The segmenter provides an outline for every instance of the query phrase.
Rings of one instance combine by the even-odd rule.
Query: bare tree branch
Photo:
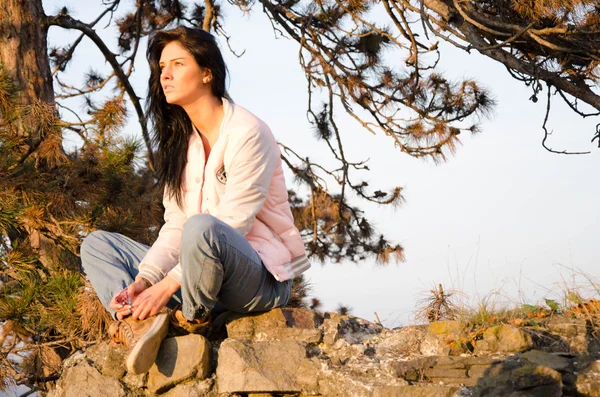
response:
[[[154,171],[154,161],[151,140],[148,131],[144,113],[140,104],[140,99],[136,94],[127,76],[118,62],[114,53],[110,51],[104,42],[90,26],[67,15],[60,14],[55,16],[46,16],[48,26],[59,26],[68,29],[75,29],[82,32],[95,43],[98,48],[112,67],[120,82],[125,89],[135,109],[138,116],[138,121],[141,127],[143,136],[147,151],[147,156],[150,168]]]
[[[542,146],[549,152],[557,154],[574,155],[590,154],[592,152],[586,151],[588,152],[569,152],[565,150],[561,151],[557,151],[552,149],[546,145],[546,141],[548,137],[553,132],[548,132],[546,125],[549,117],[551,105],[551,87],[548,83],[547,88],[547,101],[545,117],[543,123],[542,127],[544,131],[544,137],[542,141]]]

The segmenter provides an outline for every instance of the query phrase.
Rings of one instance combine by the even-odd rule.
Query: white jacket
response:
[[[310,268],[301,236],[295,225],[288,201],[279,148],[268,126],[262,121],[245,109],[223,98],[224,114],[219,136],[211,151],[206,165],[204,150],[200,135],[195,128],[189,140],[188,157],[183,177],[183,209],[165,192],[163,199],[165,223],[162,227],[156,240],[140,264],[140,275],[154,284],[164,278],[167,274],[181,284],[181,266],[178,261],[183,226],[188,217],[200,213],[208,213],[228,224],[246,237],[252,247],[256,250],[269,272],[279,281],[289,280]]]

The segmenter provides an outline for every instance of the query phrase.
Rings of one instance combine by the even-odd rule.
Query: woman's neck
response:
[[[183,107],[195,127],[209,142],[211,147],[216,141],[219,135],[222,120],[224,111],[221,99],[211,95],[200,96],[195,102]]]

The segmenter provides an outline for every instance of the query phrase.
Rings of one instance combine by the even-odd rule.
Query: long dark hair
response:
[[[146,113],[146,119],[151,123],[153,132],[152,136],[153,144],[158,148],[157,155],[156,174],[161,191],[167,188],[171,197],[175,197],[177,204],[182,207],[182,175],[187,161],[188,141],[193,129],[191,121],[187,114],[181,106],[168,104],[163,92],[160,80],[161,72],[159,64],[162,51],[167,44],[176,41],[180,44],[192,55],[199,66],[210,70],[212,74],[211,85],[212,94],[218,98],[228,97],[226,91],[227,69],[220,51],[213,35],[203,30],[180,26],[173,29],[157,31],[150,37],[146,56],[150,66],[150,73]]]

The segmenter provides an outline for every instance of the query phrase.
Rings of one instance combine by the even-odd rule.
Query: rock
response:
[[[436,362],[436,356],[403,361],[395,361],[388,363],[389,370],[395,377],[402,378],[408,381],[415,382],[423,380],[425,371],[431,368],[433,368]]]
[[[251,343],[233,339],[227,339],[221,344],[217,369],[217,388],[219,393],[229,393],[240,392],[244,393],[259,392],[294,392],[298,393],[307,388],[314,388],[316,380],[316,364],[306,358],[306,350],[305,346],[295,341],[279,341]]]
[[[595,372],[600,373],[600,360],[596,360],[589,363],[587,370]]]
[[[372,396],[375,397],[453,397],[457,395],[459,391],[459,387],[429,386],[382,386],[374,388]]]
[[[475,386],[483,376],[487,376],[492,372],[497,360],[481,357],[439,357],[434,365],[430,368],[423,371],[424,378],[434,384],[453,385]]]
[[[107,342],[101,342],[91,346],[86,349],[84,354],[88,361],[90,361],[96,368],[101,370],[103,366],[109,350],[115,347],[109,346]],[[66,365],[66,363],[63,364]]]
[[[588,397],[600,397],[600,362],[590,341],[584,354],[569,348],[558,354],[539,343],[559,341],[568,347],[565,341],[588,337],[590,328],[583,329],[580,322],[564,319],[549,322],[550,326],[532,331],[533,341],[527,330],[507,325],[489,328],[475,345],[477,355],[461,354],[460,342],[466,339],[466,333],[461,324],[453,321],[443,321],[423,326],[412,326],[391,330],[358,318],[331,313],[321,315],[308,310],[294,309],[279,309],[271,312],[245,316],[229,313],[221,317],[223,334],[227,323],[231,338],[210,343],[200,336],[191,335],[163,340],[157,361],[148,374],[136,375],[124,374],[125,351],[102,343],[88,348],[85,353],[76,352],[64,362],[62,376],[52,397],[119,396],[148,397],[158,395],[172,397],[306,397],[310,396],[379,397],[557,397],[561,395]],[[197,379],[207,376],[216,365],[216,374],[205,380]]]
[[[424,378],[435,384],[455,385],[476,386],[480,379],[487,376],[492,376],[501,373],[501,369],[506,370],[517,368],[521,365],[517,360],[507,359],[503,361],[499,359],[490,357],[474,357],[470,356],[464,357],[441,356],[436,358],[435,363],[430,368],[423,371]]]
[[[434,378],[467,378],[467,369],[461,369],[441,368],[435,367],[424,371],[425,377],[432,380],[436,380]]]
[[[340,320],[341,315],[330,314],[332,313],[326,313],[326,316],[324,320],[323,327],[324,333],[323,342],[327,345],[331,346],[335,344],[339,340]]]
[[[430,324],[427,328],[427,332],[424,339],[421,344],[420,349],[421,354],[427,356],[458,355],[466,351],[465,346],[460,341],[464,335],[464,325],[456,321],[438,321]]]
[[[353,371],[346,371],[343,369],[340,371],[322,371],[319,375],[319,384],[318,393],[312,393],[325,396],[364,397],[371,397],[374,389],[373,383],[374,379],[363,376]],[[408,384],[403,380],[389,380],[389,379],[375,386],[397,385],[399,386]]]
[[[118,380],[104,376],[86,360],[82,360],[73,366],[67,368],[57,383],[53,396],[58,397],[121,397],[126,395],[124,388]]]
[[[264,313],[248,315],[231,320],[227,325],[227,329],[228,337],[232,339],[249,340],[254,342],[286,340],[290,340],[307,343],[317,343],[321,341],[322,335],[322,331],[318,328],[321,323],[320,317],[313,311],[305,309],[286,308],[282,309],[278,308]]]
[[[576,385],[577,395],[583,397],[600,397],[600,377],[594,377],[594,378],[583,375],[578,375],[576,381]]]
[[[177,385],[166,393],[161,395],[161,397],[205,397],[212,389],[215,381],[211,378],[200,381],[193,381]]]
[[[564,357],[558,355],[537,350],[531,350],[521,355],[521,357],[527,361],[532,364],[548,367],[558,371],[564,371],[568,369],[571,365],[571,361]]]
[[[126,372],[125,363],[127,356],[127,350],[123,345],[119,345],[114,347],[108,347],[105,351],[105,357],[102,363],[101,371],[103,375],[112,377],[116,379],[120,379],[124,376]]]
[[[563,387],[560,373],[550,368],[546,367],[531,365],[527,365],[495,376],[485,377],[480,380],[476,389],[476,396],[481,397],[504,397],[508,396],[521,397],[561,397]]]
[[[153,392],[162,392],[176,384],[192,378],[203,379],[207,378],[211,372],[210,356],[211,348],[206,338],[200,335],[192,334],[174,338],[168,338],[163,341],[159,350],[156,361],[150,369],[148,375],[148,389]]]
[[[575,319],[560,317],[553,317],[542,322],[542,325],[545,326],[549,333],[558,337],[559,338],[552,351],[561,351],[585,353],[588,352],[590,342],[587,333],[587,325],[585,319]]]
[[[133,390],[142,388],[146,386],[147,379],[148,373],[138,374],[133,374],[127,373],[121,380],[129,389]]]
[[[324,329],[324,338],[323,340],[326,345],[334,345],[338,340],[342,339],[351,344],[357,344],[382,333],[383,327],[363,319],[347,315],[343,315],[327,312],[324,316],[323,331]]]
[[[88,361],[86,357],[87,357],[86,353],[83,352],[79,350],[74,353],[71,356],[67,357],[63,363],[63,368],[66,368],[74,366],[79,363],[85,361],[89,363],[89,359]]]
[[[483,333],[483,339],[475,342],[475,348],[474,353],[478,355],[489,353],[512,353],[523,352],[531,349],[534,347],[532,337],[520,328],[508,325],[500,325],[498,326],[490,327]]]
[[[582,364],[584,367],[582,371],[576,375],[575,382],[575,386],[578,396],[587,397],[600,397],[600,361],[597,360]]]
[[[377,340],[374,340],[377,346],[377,350],[380,355],[390,355],[395,357],[402,356],[409,356],[419,352],[421,344],[425,337],[427,330],[425,326],[407,326],[393,330],[384,330],[377,336]]]

